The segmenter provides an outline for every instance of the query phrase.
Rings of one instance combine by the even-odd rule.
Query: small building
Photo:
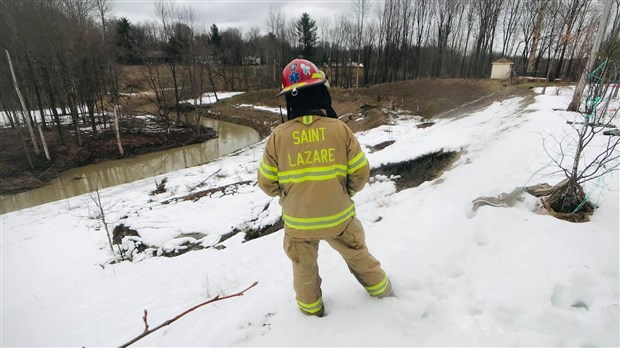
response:
[[[151,64],[162,64],[166,62],[167,58],[166,54],[163,51],[159,50],[149,50],[144,53],[143,57],[145,62]]]
[[[501,80],[510,79],[512,70],[513,62],[505,58],[501,58],[493,62],[492,61],[491,79],[497,79]]]
[[[242,65],[261,65],[261,59],[260,57],[250,56],[245,56],[243,57],[242,58]]]

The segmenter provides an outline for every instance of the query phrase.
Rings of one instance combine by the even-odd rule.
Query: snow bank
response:
[[[461,118],[439,120],[431,127],[417,128],[417,118],[397,118],[393,124],[358,134],[365,149],[389,140],[396,142],[382,150],[367,154],[372,166],[403,161],[443,149],[462,151],[461,157],[440,178],[397,193],[393,182],[380,176],[354,197],[359,218],[365,226],[369,248],[390,275],[397,297],[380,300],[370,298],[349,272],[338,254],[323,242],[319,258],[327,316],[323,318],[303,316],[295,306],[290,262],[282,251],[282,231],[245,243],[243,232],[213,247],[172,258],[148,257],[139,261],[108,264],[110,253],[104,231],[89,211],[88,197],[82,196],[1,215],[2,287],[2,346],[118,346],[143,331],[142,314],[145,307],[152,327],[215,295],[234,293],[258,281],[259,285],[241,296],[201,308],[138,342],[139,346],[619,346],[619,179],[616,171],[590,189],[599,206],[589,223],[575,224],[534,213],[531,199],[509,208],[483,207],[472,213],[472,200],[480,196],[494,196],[518,187],[544,182],[554,184],[561,179],[542,147],[542,140],[550,136],[563,137],[574,114],[561,111],[570,102],[568,93],[538,95],[531,104],[521,98],[508,99]],[[276,199],[265,196],[255,185],[231,185],[255,178],[264,143],[202,166],[166,174],[168,192],[152,197],[153,177],[100,191],[103,200],[109,204],[107,219],[114,224],[123,223],[139,232],[143,240],[153,245],[178,247],[179,235],[204,234],[207,246],[217,243],[221,235],[237,229],[268,226],[278,220],[280,209]],[[201,183],[201,190],[232,186],[195,201],[177,199]]]

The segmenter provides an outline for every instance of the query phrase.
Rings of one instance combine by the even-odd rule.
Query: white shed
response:
[[[491,79],[501,79],[499,80],[509,79],[511,76],[513,62],[505,58],[501,58],[491,63],[492,64]]]

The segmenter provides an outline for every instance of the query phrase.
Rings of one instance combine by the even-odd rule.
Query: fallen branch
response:
[[[616,128],[616,126],[612,124],[603,123],[599,123],[595,122],[593,123],[589,123],[585,124],[594,127],[612,128]],[[582,125],[585,123],[581,122],[566,121],[568,125],[569,124],[577,124]]]
[[[198,188],[199,187],[204,186],[208,179],[209,179],[220,172],[222,168],[218,168],[217,170],[208,176],[202,181],[196,185],[188,189],[190,190],[188,191],[192,191]]]
[[[217,192],[221,192],[222,194],[226,195],[226,191],[229,187],[233,187],[251,184],[256,180],[245,180],[247,181],[242,181],[222,186],[201,191],[195,192],[181,197],[177,197],[161,202],[161,204],[169,204],[172,202],[177,202],[180,200],[186,201],[190,200],[195,202],[196,201],[203,197],[211,195]]]
[[[144,310],[144,314],[142,318],[144,323],[145,327],[144,331],[139,335],[132,339],[126,343],[119,346],[119,348],[125,348],[141,339],[150,334],[160,329],[165,326],[169,325],[182,317],[198,308],[210,303],[223,300],[234,297],[239,296],[243,296],[245,292],[258,284],[258,282],[254,282],[251,286],[237,293],[221,297],[218,295],[212,299],[199,304],[168,320],[153,329],[149,329],[147,318],[148,313],[146,309]]]

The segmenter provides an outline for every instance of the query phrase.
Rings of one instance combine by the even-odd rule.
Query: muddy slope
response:
[[[416,80],[382,84],[364,88],[344,89],[334,88],[330,89],[333,106],[340,117],[355,131],[367,130],[386,123],[390,119],[385,110],[402,109],[425,118],[444,117],[451,117],[463,112],[469,112],[473,109],[479,109],[496,100],[504,99],[512,95],[523,95],[529,93],[504,82],[495,80],[431,79]],[[268,136],[272,128],[281,123],[280,114],[246,108],[239,108],[240,104],[250,104],[282,108],[283,116],[286,117],[286,105],[283,97],[276,97],[277,89],[251,91],[222,101],[216,105],[203,107],[202,111],[205,116],[247,125],[257,130],[262,137]]]

